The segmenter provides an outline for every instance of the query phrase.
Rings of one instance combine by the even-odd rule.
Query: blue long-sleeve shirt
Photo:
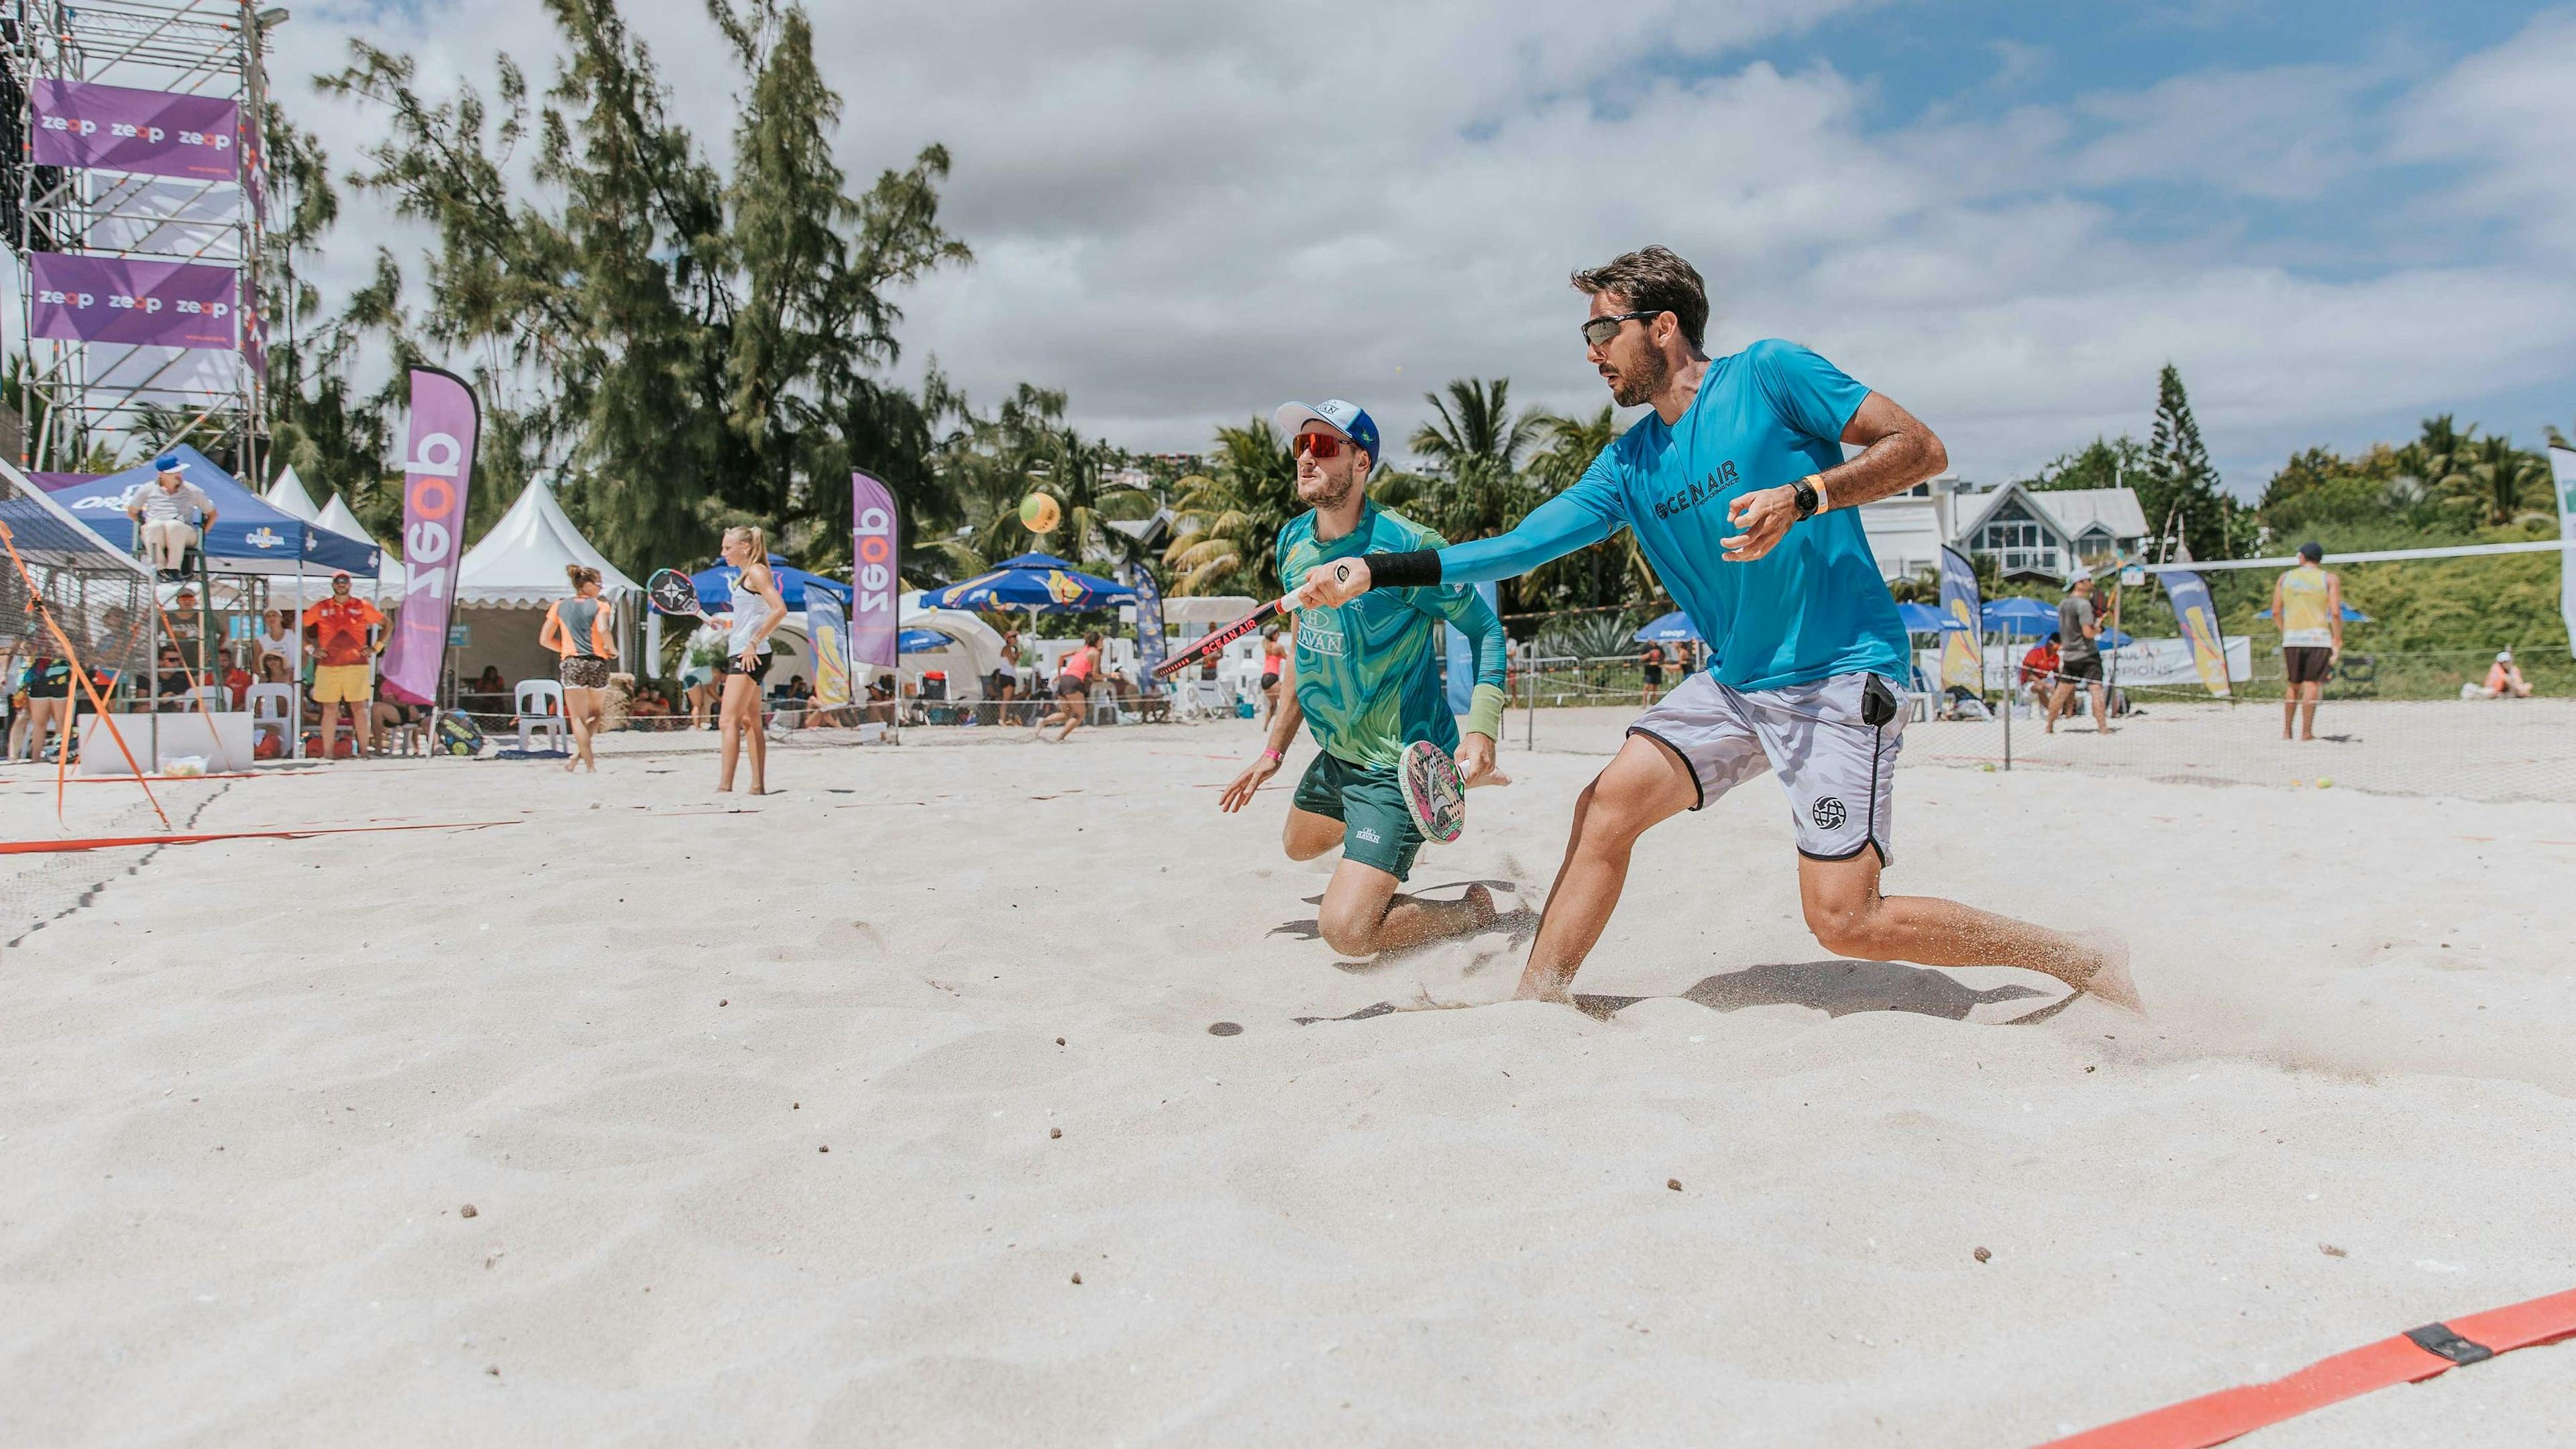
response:
[[[1651,413],[1600,453],[1575,485],[1534,509],[1508,533],[1439,550],[1443,585],[1503,580],[1632,527],[1658,577],[1711,647],[1712,672],[1720,682],[1742,689],[1777,688],[1861,670],[1906,679],[1907,636],[1854,509],[1836,509],[1796,523],[1768,555],[1748,562],[1727,562],[1721,540],[1739,531],[1728,522],[1728,504],[1743,493],[1778,487],[1841,463],[1840,436],[1870,391],[1804,346],[1774,339],[1711,361],[1690,409],[1672,426]]]

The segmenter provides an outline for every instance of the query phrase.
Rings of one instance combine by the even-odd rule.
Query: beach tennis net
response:
[[[2236,681],[2225,699],[2193,686],[2120,686],[2110,735],[2096,734],[2088,698],[2051,733],[2027,692],[2015,697],[2007,719],[2004,696],[1991,692],[1975,706],[1931,692],[1914,695],[1900,763],[2007,771],[2072,771],[2186,783],[2319,787],[2492,801],[2576,802],[2576,667],[2563,660],[2521,660],[2532,697],[2462,698],[2461,686],[2482,687],[2493,651],[2448,651],[2350,660],[2327,687],[2315,718],[2316,740],[2284,740],[2279,660],[2256,656],[2252,679]],[[1617,747],[1606,730],[1570,727],[1578,717],[1613,721],[1638,707],[1648,690],[1635,660],[1535,661],[1512,680],[1509,741],[1547,747]]]

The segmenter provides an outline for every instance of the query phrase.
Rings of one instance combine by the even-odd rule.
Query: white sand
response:
[[[1930,767],[1903,776],[1892,886],[2130,935],[2149,1022],[2085,1001],[2036,1025],[2003,1024],[2062,994],[2039,977],[1827,961],[1798,922],[1786,814],[1769,782],[1653,834],[1581,990],[1647,998],[1607,1019],[1512,1003],[1298,1027],[1293,1018],[1506,996],[1522,950],[1505,932],[1377,965],[1337,962],[1308,926],[1327,870],[1276,854],[1287,777],[1244,818],[1213,807],[1254,732],[1232,726],[1087,731],[1059,749],[998,732],[913,732],[902,748],[780,751],[775,796],[717,814],[705,740],[624,741],[595,781],[532,765],[419,761],[168,788],[202,830],[372,819],[524,819],[508,829],[228,843],[99,858],[91,902],[0,953],[0,1442],[12,1444],[2023,1444],[2299,1365],[2405,1328],[2576,1286],[2576,975],[2567,961],[2576,828],[2566,808]],[[2541,1444],[2571,1432],[2576,1347],[2536,1348],[2266,1431],[2259,1445]],[[1521,783],[1475,796],[1468,840],[1428,855],[1416,882],[1510,881],[1531,905],[1619,716],[1567,716],[1504,758]],[[0,776],[0,824],[13,839],[53,833],[51,791],[19,766]],[[74,825],[104,821],[110,787],[83,786]]]

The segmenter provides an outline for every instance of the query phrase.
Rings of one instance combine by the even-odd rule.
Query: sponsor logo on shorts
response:
[[[1838,829],[1844,825],[1847,819],[1847,811],[1842,801],[1835,797],[1819,797],[1810,808],[1810,817],[1818,828],[1829,831]]]
[[[1380,835],[1372,829],[1364,827],[1355,832],[1355,839],[1374,844],[1382,843]]]

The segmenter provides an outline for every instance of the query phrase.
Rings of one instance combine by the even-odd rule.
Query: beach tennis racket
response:
[[[706,619],[693,579],[687,573],[667,568],[655,571],[647,583],[648,602],[660,613]]]
[[[1428,741],[1417,740],[1404,749],[1397,771],[1406,806],[1420,832],[1429,841],[1444,844],[1454,843],[1462,836],[1465,819],[1465,783],[1451,753]]]
[[[1257,629],[1291,607],[1291,598],[1283,597],[1265,604],[1237,621],[1191,642],[1187,647],[1155,667],[1152,673],[1156,680],[1167,680]]]

